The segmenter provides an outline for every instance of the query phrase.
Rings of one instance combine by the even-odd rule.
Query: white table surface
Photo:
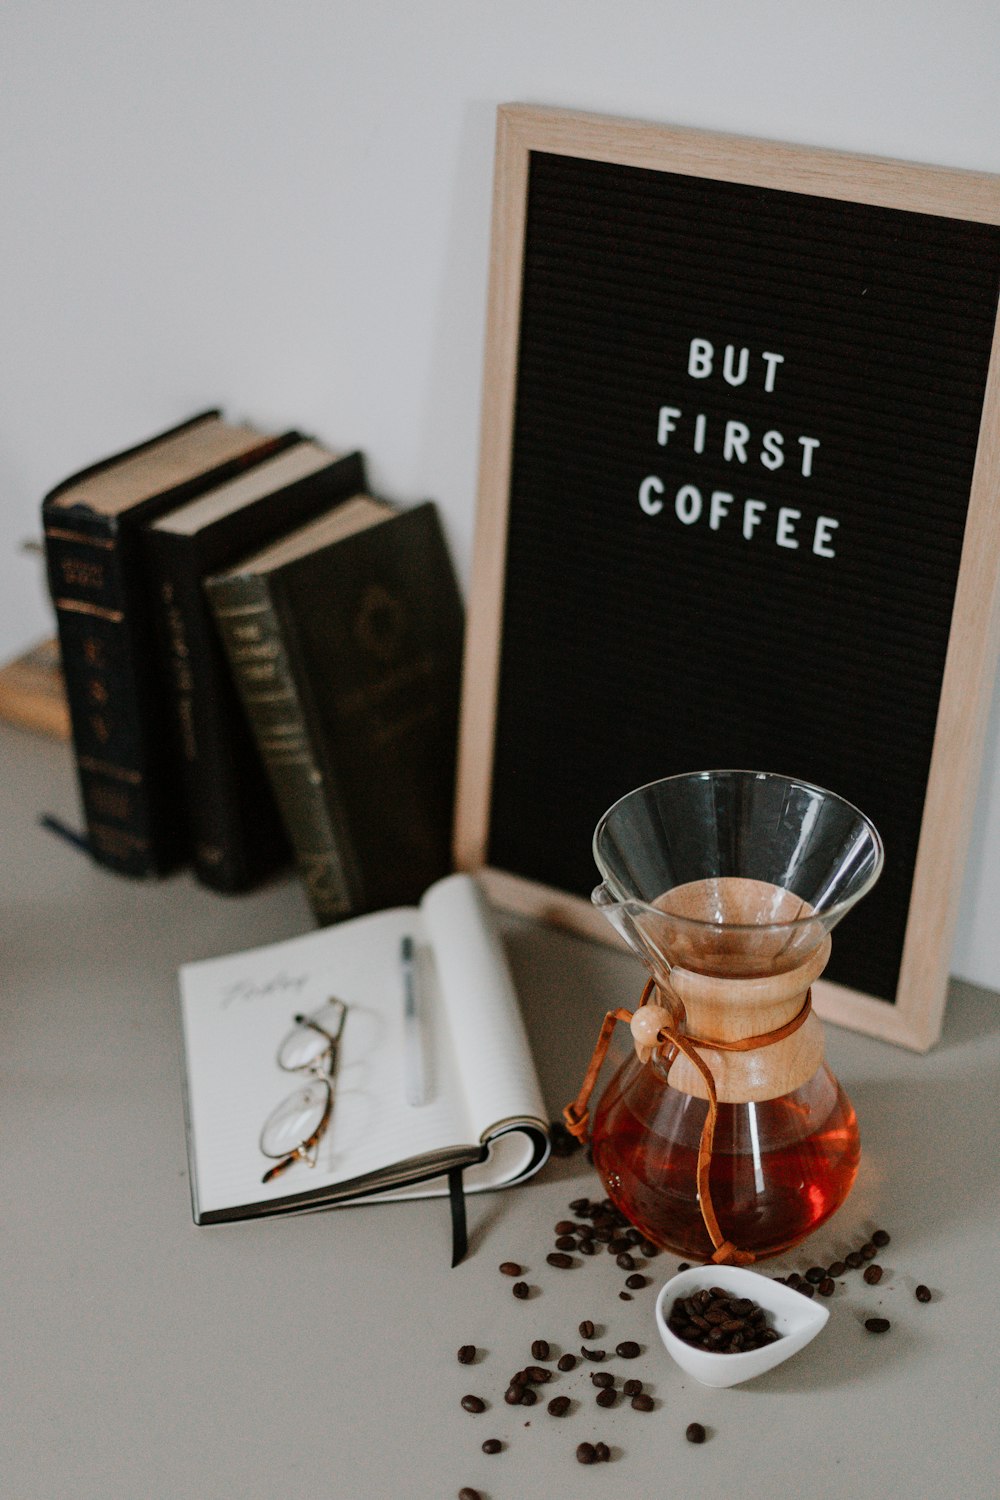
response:
[[[647,1265],[653,1281],[628,1304],[617,1300],[623,1277],[606,1255],[561,1272],[545,1266],[554,1224],[574,1197],[601,1193],[583,1156],[551,1163],[527,1185],[470,1201],[471,1254],[451,1271],[445,1202],[357,1207],[276,1221],[196,1228],[191,1221],[183,1120],[176,970],[179,963],[293,935],[312,926],[300,890],[290,876],[251,896],[217,897],[183,874],[156,884],[110,876],[36,823],[43,810],[76,821],[76,794],[68,748],[11,730],[1,730],[0,1137],[2,1141],[0,1493],[6,1500],[231,1500],[444,1500],[473,1485],[485,1500],[539,1500],[594,1495],[882,1500],[994,1500],[1000,1493],[997,1301],[1000,1265],[1000,1007],[994,994],[954,983],[941,1044],[924,1057],[828,1026],[828,1057],[859,1111],[865,1157],[846,1207],[774,1273],[833,1259],[882,1224],[891,1234],[882,1284],[868,1288],[855,1271],[837,1290],[824,1334],[791,1362],[748,1386],[713,1392],[682,1375],[659,1345],[651,1314],[657,1288],[677,1266],[666,1253]],[[575,1091],[605,1007],[634,1001],[641,976],[629,956],[509,917],[503,929],[552,1116]],[[605,1348],[632,1337],[644,1347],[639,1359],[610,1366],[643,1379],[657,1402],[652,1414],[596,1408],[587,1366],[551,1383],[534,1409],[504,1405],[506,1378],[530,1360],[533,1338],[578,1351],[580,1319],[593,1318]],[[519,1303],[496,1267],[507,1258],[521,1262],[536,1293]],[[582,1439],[610,1444],[612,1463],[582,1468],[573,1454]],[[575,1402],[567,1418],[548,1417],[544,1402],[558,1390]],[[877,1310],[893,1320],[886,1336],[866,1334],[861,1320]],[[487,1399],[488,1411],[473,1417],[459,1407],[466,1391]],[[454,1352],[466,1342],[483,1350],[474,1366],[458,1365]],[[683,1438],[693,1419],[710,1433],[700,1448]],[[490,1435],[506,1445],[496,1457],[479,1450]],[[913,1298],[918,1281],[934,1290],[930,1305]]]

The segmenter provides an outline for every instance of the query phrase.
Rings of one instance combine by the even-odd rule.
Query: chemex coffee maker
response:
[[[844,1202],[856,1175],[861,1147],[854,1109],[824,1060],[823,1029],[811,1005],[811,987],[829,962],[832,929],[877,880],[884,860],[880,837],[871,822],[852,805],[826,790],[777,774],[715,770],[675,776],[638,788],[615,803],[597,825],[593,853],[603,879],[592,898],[647,968],[649,977],[637,1009],[608,1012],[580,1095],[563,1113],[572,1132],[584,1140],[590,1125],[587,1104],[617,1021],[629,1023],[635,1047],[602,1094],[590,1129],[593,1159],[610,1198],[646,1237],[690,1260],[747,1263],[788,1250],[823,1223]]]

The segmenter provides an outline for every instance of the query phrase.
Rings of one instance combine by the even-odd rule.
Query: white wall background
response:
[[[467,579],[473,530],[495,105],[514,99],[1000,173],[1000,7],[988,0],[392,0],[5,0],[0,15],[0,659],[52,629],[39,563],[18,553],[20,539],[37,535],[40,496],[69,472],[212,404],[264,424],[299,426],[334,444],[365,449],[374,486],[401,502],[431,496],[440,503],[463,580]],[[994,705],[952,968],[963,977],[1000,986],[1000,711]]]

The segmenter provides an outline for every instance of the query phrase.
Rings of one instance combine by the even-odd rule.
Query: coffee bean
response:
[[[594,1463],[597,1457],[595,1447],[588,1442],[581,1442],[576,1449],[576,1458],[579,1463],[588,1465]]]
[[[558,1396],[549,1401],[547,1408],[548,1413],[553,1416],[560,1417],[564,1416],[568,1411],[571,1403],[569,1397],[563,1396]]]
[[[539,1339],[532,1342],[531,1351],[532,1357],[537,1360],[548,1360],[550,1357],[550,1347],[548,1342],[543,1339]]]
[[[634,1341],[628,1340],[617,1344],[616,1349],[616,1353],[620,1358],[631,1359],[637,1357],[641,1352],[640,1345]]]
[[[609,1461],[611,1456],[609,1447],[604,1442],[599,1442],[595,1444],[595,1454],[598,1461],[605,1462]]]
[[[565,1353],[559,1358],[557,1367],[560,1371],[565,1372],[571,1371],[577,1365],[577,1357],[571,1353]]]
[[[530,1294],[530,1289],[527,1283],[521,1281],[517,1281],[512,1288],[512,1292],[515,1298],[522,1300],[526,1299]]]
[[[864,1281],[871,1285],[879,1284],[883,1274],[882,1267],[873,1262],[867,1266],[863,1274]]]
[[[810,1282],[800,1282],[794,1289],[809,1299],[813,1299],[815,1292],[815,1288]]]
[[[690,1443],[700,1444],[706,1440],[706,1431],[703,1425],[697,1422],[692,1422],[687,1426],[685,1436]]]
[[[476,1346],[469,1344],[460,1347],[457,1352],[457,1356],[458,1362],[465,1365],[473,1362],[476,1355]]]
[[[874,1259],[877,1252],[876,1247],[872,1242],[868,1242],[861,1246],[858,1253],[861,1255],[863,1261],[869,1261]]]
[[[636,1262],[633,1256],[627,1252],[622,1252],[616,1256],[616,1265],[621,1269],[627,1270],[631,1271],[635,1269]]]
[[[835,1282],[831,1277],[827,1276],[819,1284],[817,1288],[818,1292],[825,1297],[831,1296],[835,1291]]]
[[[592,1384],[599,1388],[605,1388],[613,1386],[615,1377],[611,1372],[607,1371],[592,1372],[590,1377]]]
[[[463,1487],[458,1493],[458,1500],[481,1500],[480,1492],[470,1487]]]
[[[578,1244],[577,1240],[574,1236],[566,1235],[561,1235],[555,1239],[555,1250],[561,1252],[568,1252],[578,1250]]]
[[[826,1272],[825,1267],[816,1265],[811,1267],[806,1271],[805,1276],[806,1280],[815,1285],[825,1278]]]
[[[607,1387],[598,1391],[596,1398],[596,1404],[603,1408],[609,1408],[614,1406],[617,1401],[617,1392],[611,1387]]]
[[[546,1255],[546,1260],[549,1265],[555,1268],[564,1269],[572,1267],[573,1261],[570,1255],[562,1252],[553,1252]]]
[[[686,1262],[680,1262],[677,1268],[677,1272],[680,1273],[684,1272],[690,1269],[690,1263]]]
[[[856,1251],[852,1251],[844,1257],[846,1265],[852,1269],[856,1269],[860,1267],[864,1259],[860,1252]]]
[[[581,1346],[581,1354],[586,1358],[592,1361],[597,1362],[603,1361],[607,1355],[604,1349],[593,1348],[593,1349]]]
[[[866,1319],[864,1325],[867,1331],[874,1334],[884,1333],[890,1329],[891,1325],[890,1321],[886,1318],[882,1317],[871,1317]]]
[[[643,1390],[643,1381],[634,1378],[630,1378],[623,1383],[623,1393],[630,1398],[641,1394]]]
[[[828,1268],[827,1274],[829,1278],[839,1278],[844,1275],[846,1268],[844,1261],[839,1260],[830,1264]]]
[[[509,1381],[510,1385],[520,1387],[528,1383],[528,1373],[527,1369],[522,1369],[514,1374]]]
[[[544,1367],[538,1366],[531,1366],[525,1371],[528,1381],[533,1384],[539,1384],[548,1383],[552,1378],[552,1372]]]
[[[648,1283],[648,1278],[639,1273],[633,1273],[626,1278],[625,1286],[633,1290],[644,1288]]]
[[[581,1241],[578,1247],[580,1255],[592,1256],[598,1253],[598,1248],[592,1237]]]
[[[925,1284],[919,1284],[915,1289],[915,1298],[922,1303],[928,1303],[931,1299],[932,1295],[930,1290]]]
[[[473,1414],[480,1414],[486,1409],[486,1405],[484,1401],[477,1396],[467,1394],[461,1398],[461,1405],[464,1410]]]
[[[590,1320],[582,1320],[578,1327],[578,1331],[581,1337],[585,1339],[593,1338],[595,1333],[595,1324]]]
[[[522,1273],[522,1267],[517,1263],[510,1261],[506,1261],[500,1264],[499,1269],[502,1274],[511,1277],[519,1277]]]
[[[888,1232],[883,1229],[878,1229],[871,1235],[871,1242],[879,1248],[883,1248],[890,1243],[890,1236]]]
[[[493,1438],[484,1441],[482,1445],[482,1451],[486,1454],[492,1455],[501,1451],[503,1445],[499,1439]]]
[[[618,1295],[620,1300],[629,1301],[633,1300],[632,1294],[628,1292],[624,1291],[620,1291]]]
[[[660,1247],[655,1244],[651,1241],[644,1239],[639,1240],[639,1248],[642,1254],[648,1258],[652,1258],[660,1254]]]
[[[584,1197],[580,1197],[570,1202],[569,1207],[570,1211],[578,1215],[585,1215],[591,1207],[590,1199]]]
[[[631,1403],[632,1409],[642,1412],[649,1412],[653,1410],[654,1404],[653,1399],[647,1394],[640,1392],[631,1398]]]
[[[531,1406],[537,1403],[538,1397],[534,1389],[529,1385],[519,1386],[520,1394],[520,1404],[526,1406]]]
[[[511,1383],[505,1391],[504,1396],[505,1404],[512,1405],[520,1404],[521,1394],[523,1387],[517,1384]]]

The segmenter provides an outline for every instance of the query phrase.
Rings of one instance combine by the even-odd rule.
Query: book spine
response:
[[[148,662],[143,664],[145,642],[137,639],[129,608],[124,538],[107,518],[70,511],[44,515],[46,558],[50,591],[54,602],[78,775],[90,850],[96,861],[123,874],[145,876],[163,873],[183,857],[184,845],[177,818],[168,816],[163,793],[173,744],[162,734],[150,746],[147,727],[162,717]]]
[[[296,862],[314,915],[322,925],[350,915],[356,904],[351,872],[354,863],[329,801],[329,793],[311,743],[277,614],[264,579],[248,575],[207,581],[206,589],[239,692],[295,853]]]
[[[292,854],[272,788],[234,688],[202,594],[196,563],[188,554],[187,539],[150,531],[144,537],[162,659],[175,720],[179,749],[178,761],[195,872],[201,883],[219,891],[236,892],[252,887]]]

